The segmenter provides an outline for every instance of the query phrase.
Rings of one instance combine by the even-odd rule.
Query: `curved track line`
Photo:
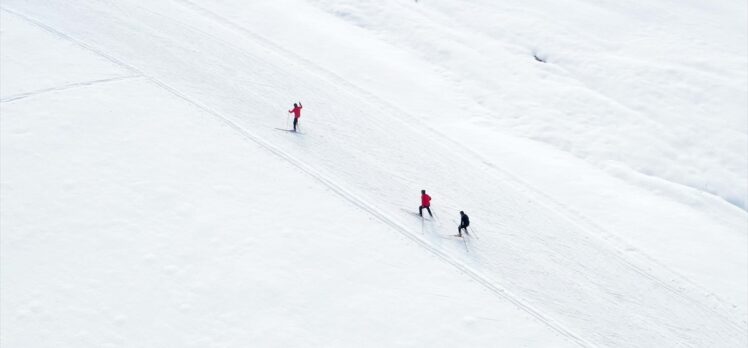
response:
[[[740,325],[716,309],[686,294],[681,290],[634,263],[647,264],[654,266],[671,275],[678,280],[701,292],[711,293],[712,292],[644,253],[640,252],[634,258],[624,251],[633,247],[618,236],[593,222],[589,218],[559,202],[555,199],[510,172],[495,165],[476,151],[455,140],[405,111],[385,100],[362,88],[351,83],[340,76],[293,52],[274,43],[262,36],[189,0],[175,0],[183,3],[188,7],[209,17],[216,21],[250,36],[269,48],[303,64],[323,74],[337,83],[366,96],[365,100],[371,100],[390,109],[394,112],[408,117],[417,127],[404,121],[401,122],[433,140],[437,138],[461,149],[454,153],[467,161],[471,162],[463,153],[467,153],[503,177],[499,177],[533,199],[541,206],[558,215],[611,249],[614,256],[632,270],[653,281],[665,289],[689,302],[694,304],[723,319],[727,322],[736,330],[742,334],[744,330]],[[713,298],[722,309],[730,307],[717,297]],[[619,246],[609,241],[615,241]]]
[[[0,99],[0,103],[9,102],[37,95],[57,91],[62,91],[64,90],[104,83],[114,82],[131,79],[142,77],[142,75],[128,75],[124,76],[121,76],[110,78],[101,79],[72,83],[64,85],[31,91],[8,96]]]
[[[79,40],[73,38],[41,22],[4,7],[0,7],[2,10],[17,16],[77,45],[101,56],[122,67],[143,77],[166,91],[214,117],[243,136],[244,138],[257,144],[266,150],[291,164],[329,188],[347,201],[367,212],[439,258],[443,261],[472,278],[499,297],[508,301],[535,318],[558,333],[583,347],[597,347],[566,328],[559,323],[543,314],[507,290],[495,284],[468,266],[453,258],[445,252],[438,249],[372,205],[298,159],[276,147],[260,137],[244,129],[222,114],[188,97],[172,87],[157,79],[144,74],[138,69]]]

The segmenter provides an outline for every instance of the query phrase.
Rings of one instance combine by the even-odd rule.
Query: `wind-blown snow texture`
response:
[[[738,347],[747,345],[748,245],[746,211],[748,77],[745,2],[714,4],[665,0],[628,2],[478,1],[267,1],[40,1],[3,0],[0,26],[0,345],[25,347],[138,346],[314,346]],[[458,210],[468,211],[479,238],[468,239],[469,253],[461,241],[444,237],[455,233]],[[274,129],[288,127],[287,108],[299,99],[304,105],[300,135]],[[421,188],[432,194],[436,220],[413,217]]]

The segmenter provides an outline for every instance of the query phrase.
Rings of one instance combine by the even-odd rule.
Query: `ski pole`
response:
[[[472,235],[476,237],[476,239],[480,239],[475,230],[472,226],[468,226],[468,227],[470,230]]]
[[[467,242],[467,238],[464,238],[468,236],[466,236],[462,238],[466,251],[466,253],[469,253],[468,243]]]

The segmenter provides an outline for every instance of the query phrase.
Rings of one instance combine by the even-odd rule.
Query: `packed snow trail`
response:
[[[716,5],[641,1],[620,8],[582,0],[574,2],[574,10],[557,17],[553,1],[463,2],[442,0],[419,3],[398,1],[370,2],[344,0],[251,2],[225,0],[207,3],[186,2],[201,13],[248,35],[279,52],[322,70],[337,83],[390,106],[399,114],[412,114],[426,122],[418,127],[436,130],[439,139],[489,164],[510,182],[523,183],[519,188],[560,211],[610,243],[629,259],[636,259],[677,288],[688,289],[720,310],[732,312],[748,325],[748,264],[744,255],[748,252],[747,213],[719,198],[660,178],[691,176],[706,164],[710,169],[695,180],[708,180],[733,192],[740,192],[747,160],[748,137],[737,130],[745,129],[745,107],[748,102],[748,72],[740,32],[746,33],[745,4],[738,1]],[[635,112],[607,96],[612,89],[620,96],[620,75],[632,77],[625,83],[647,88],[624,88],[626,99],[654,101],[649,112]],[[555,46],[549,64],[539,64],[529,57],[541,42]],[[650,155],[650,148],[671,149],[664,157],[677,158],[675,166]],[[651,23],[640,31],[617,31],[618,23]],[[623,47],[632,60],[613,60],[609,52]],[[688,38],[694,36],[721,49],[709,50]],[[631,163],[624,157],[633,154],[645,155],[645,163]],[[719,142],[693,143],[685,139],[708,139],[720,132]],[[687,22],[704,21],[711,24],[693,32]],[[717,85],[696,95],[682,91]],[[285,26],[289,8],[300,14]],[[653,18],[640,11],[649,6],[659,13]],[[590,31],[590,27],[613,31],[612,36]],[[513,133],[523,134],[537,141],[514,137]],[[547,142],[561,146],[559,151],[548,148]],[[537,23],[554,29],[536,30]],[[591,159],[588,144],[595,144]],[[665,92],[666,98],[649,99]],[[689,53],[672,57],[674,51]],[[674,150],[667,142],[678,142]],[[649,119],[662,120],[653,126]],[[599,80],[588,84],[589,76]],[[551,13],[554,24],[546,20]],[[681,111],[673,113],[675,103]]]
[[[235,131],[277,156],[289,162],[325,185],[350,202],[379,219],[459,270],[470,276],[499,297],[505,299],[560,334],[584,347],[593,347],[593,345],[545,315],[531,307],[518,297],[497,286],[488,279],[462,263],[456,261],[446,253],[419,238],[393,219],[375,208],[335,182],[311,167],[253,134],[247,131],[225,116],[192,99],[161,81],[148,77],[151,82],[177,97],[215,117]],[[4,10],[38,25],[46,30],[78,44],[82,47],[101,55],[126,70],[134,72],[139,76],[145,76],[139,69],[70,37],[50,27],[10,10]],[[465,246],[465,250],[469,251],[467,243],[463,238],[462,242]],[[438,231],[431,236],[438,236]],[[91,85],[87,82],[82,85]]]
[[[256,346],[333,346],[380,347],[384,346],[489,347],[495,344],[568,347],[577,346],[456,270],[404,239],[399,233],[332,192],[329,188],[187,101],[147,79],[133,79],[56,91],[0,104],[2,189],[0,272],[1,347],[94,347],[117,346],[159,347]],[[3,12],[2,35],[15,35],[20,26]],[[78,58],[94,55],[75,46],[62,52]],[[37,68],[55,74],[55,60]],[[29,54],[47,47],[36,44]]]
[[[408,237],[420,229],[417,222],[399,212],[402,207],[417,207],[418,190],[425,188],[432,193],[434,213],[441,215],[457,214],[455,208],[467,211],[484,234],[469,255],[434,235],[428,239],[412,238],[460,268],[487,280],[486,286],[506,289],[521,307],[535,308],[541,318],[551,318],[579,338],[582,345],[619,346],[738,346],[746,344],[741,326],[727,314],[711,309],[687,293],[682,294],[618,255],[614,249],[592,236],[564,216],[530,199],[513,183],[507,183],[485,164],[456,151],[408,116],[343,85],[316,68],[265,45],[254,38],[188,8],[175,12],[175,4],[119,4],[115,9],[96,3],[82,3],[76,12],[68,11],[67,3],[49,3],[42,7],[9,1],[2,5],[131,66],[190,102],[223,117],[280,156],[306,170],[344,196],[349,195],[362,208],[394,226],[400,225]],[[307,105],[303,128],[308,133],[303,137],[291,137],[273,130],[284,122],[277,115],[296,96]],[[133,17],[139,20],[137,29],[126,25]]]
[[[381,40],[411,52],[440,70],[479,103],[464,104],[469,114],[496,113],[483,118],[485,126],[503,125],[502,129],[556,147],[604,168],[606,160],[616,160],[642,174],[715,195],[745,211],[748,160],[738,148],[748,145],[747,125],[745,118],[748,71],[745,64],[747,33],[746,2],[726,0],[717,3],[658,1],[634,1],[623,4],[601,4],[594,1],[574,0],[561,4],[553,0],[517,1],[471,1],[435,0],[420,4],[407,1],[310,0],[311,5],[356,28],[373,33]],[[206,6],[219,9],[232,18],[241,18],[233,1],[223,0]],[[247,19],[256,18],[247,13],[264,6],[255,5],[243,15]],[[245,21],[256,28],[256,19]],[[538,57],[548,64],[536,64]],[[675,155],[686,148],[689,152]]]

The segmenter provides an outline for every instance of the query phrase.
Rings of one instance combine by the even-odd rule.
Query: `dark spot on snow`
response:
[[[546,63],[546,59],[544,57],[540,57],[537,53],[533,53],[533,56],[535,60],[542,63]]]

